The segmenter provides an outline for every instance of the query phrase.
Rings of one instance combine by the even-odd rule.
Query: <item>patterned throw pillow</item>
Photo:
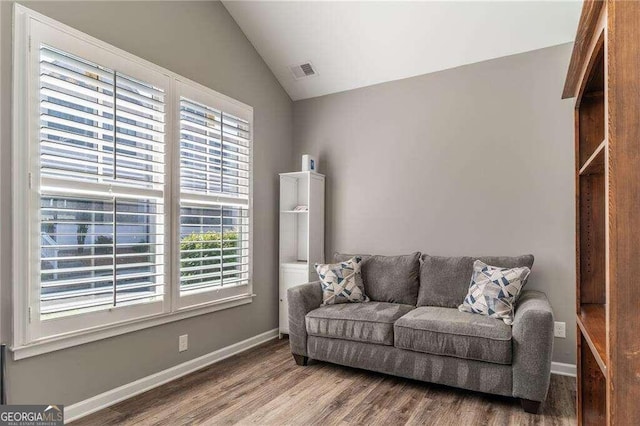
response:
[[[364,293],[364,288],[360,271],[362,258],[356,256],[346,261],[333,264],[314,264],[320,280],[323,293],[323,304],[326,305],[351,302],[369,302],[368,298]]]
[[[477,259],[473,266],[473,272],[467,296],[459,307],[460,311],[480,314],[495,318],[502,319],[508,326],[513,323],[515,303],[531,271],[528,267],[521,267],[509,269],[490,266]]]

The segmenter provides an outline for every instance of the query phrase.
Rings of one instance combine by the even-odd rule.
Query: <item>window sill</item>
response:
[[[201,305],[155,316],[102,328],[82,331],[67,335],[39,340],[26,345],[12,347],[13,359],[18,360],[92,342],[152,327],[226,309],[251,303],[256,294],[247,294],[239,296],[232,297]]]

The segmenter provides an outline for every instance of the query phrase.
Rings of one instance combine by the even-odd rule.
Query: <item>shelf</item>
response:
[[[307,269],[309,265],[310,264],[306,261],[292,261],[288,262],[283,262],[279,265],[282,267],[289,268],[296,268]]]
[[[604,91],[602,90],[594,90],[596,91],[586,92],[583,95],[583,99],[597,98],[601,98],[604,97]]]
[[[280,176],[285,177],[289,177],[298,179],[301,178],[305,178],[309,176],[315,176],[324,178],[324,175],[316,172],[306,171],[300,171],[298,172],[294,172],[280,173]]]
[[[593,174],[604,173],[605,150],[607,143],[605,138],[586,161],[580,169],[579,174],[582,175],[588,175]]]
[[[607,377],[607,365],[608,361],[606,351],[606,312],[604,304],[586,304],[581,306],[580,312],[577,316],[577,321],[584,337],[587,342],[590,349],[604,376]]]
[[[280,212],[284,214],[304,214],[308,213],[308,209],[307,211],[300,211],[288,210],[284,210]]]

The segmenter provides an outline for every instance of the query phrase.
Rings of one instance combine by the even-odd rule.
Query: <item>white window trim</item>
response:
[[[250,303],[253,297],[253,198],[253,111],[252,107],[185,78],[164,68],[144,60],[20,5],[14,5],[12,139],[12,163],[14,167],[12,175],[13,239],[13,317],[12,350],[16,360],[123,334],[138,330]],[[175,88],[177,84],[185,84],[218,100],[225,105],[224,111],[249,119],[251,136],[249,194],[249,280],[246,291],[231,293],[215,300],[207,300],[187,306],[179,303],[179,194],[179,128],[174,117],[175,111],[168,111],[167,132],[167,170],[165,193],[165,213],[168,217],[169,229],[167,238],[173,241],[167,253],[167,289],[164,300],[165,311],[133,319],[124,319],[118,322],[44,338],[31,339],[29,327],[31,274],[30,257],[39,253],[29,253],[31,239],[23,237],[32,231],[33,220],[25,214],[29,209],[31,191],[24,191],[30,186],[28,145],[24,141],[31,143],[29,125],[33,126],[32,108],[35,95],[30,88],[31,80],[28,74],[31,44],[30,25],[33,20],[92,44],[101,49],[169,77],[173,81],[167,94],[172,100],[167,103],[168,109],[175,109]],[[15,102],[27,98],[28,102]]]

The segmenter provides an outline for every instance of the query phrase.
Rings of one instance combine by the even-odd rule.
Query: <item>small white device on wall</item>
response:
[[[305,153],[302,157],[302,166],[301,170],[306,171],[317,172],[318,166],[317,158],[314,156],[306,154]]]
[[[292,287],[313,281],[317,281],[317,274],[314,267],[314,263],[324,263],[324,216],[325,176],[311,171],[296,172],[280,174],[280,207],[279,266],[279,335],[289,334],[287,290]]]

